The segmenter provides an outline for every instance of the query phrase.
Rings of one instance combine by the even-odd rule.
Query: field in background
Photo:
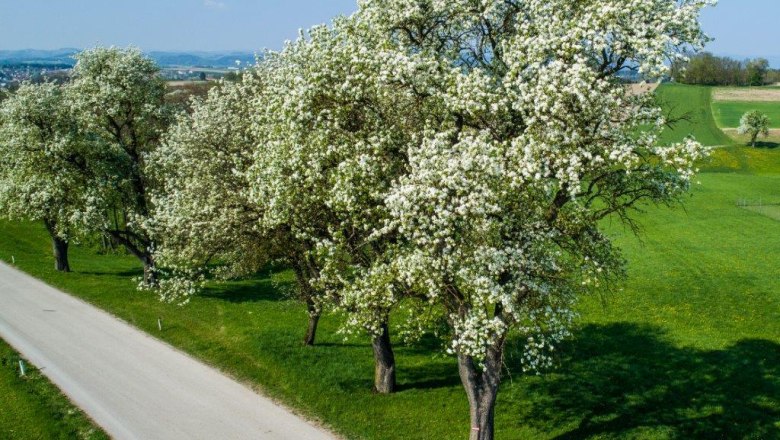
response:
[[[496,415],[497,439],[591,438],[780,438],[780,266],[774,258],[780,246],[780,228],[776,219],[740,206],[741,199],[780,203],[780,149],[729,147],[714,149],[686,205],[671,210],[649,206],[635,216],[644,227],[639,239],[617,222],[605,221],[604,228],[623,250],[630,267],[627,282],[584,299],[580,306],[581,319],[572,339],[559,349],[559,367],[542,377],[520,373],[517,340],[511,341]],[[337,332],[338,316],[324,317],[317,347],[301,347],[306,321],[305,307],[288,300],[282,292],[294,279],[288,271],[271,269],[252,279],[212,287],[185,307],[162,304],[151,294],[136,292],[133,278],[141,274],[135,259],[121,255],[99,255],[87,248],[72,249],[72,274],[54,273],[46,233],[40,224],[0,222],[0,259],[10,262],[12,254],[22,269],[111,312],[134,325],[214,365],[308,415],[324,421],[349,438],[384,439],[448,439],[468,436],[468,406],[453,359],[435,354],[435,341],[397,346],[399,393],[388,397],[371,394],[373,368],[370,344],[363,338],[346,341]],[[665,139],[677,142],[690,133],[707,145],[733,145],[733,141],[718,129],[710,111],[710,88],[664,85],[656,92],[677,111],[690,112],[693,120],[663,134]],[[163,317],[164,331],[158,331],[156,317]]]
[[[18,363],[21,357],[9,346],[0,339],[0,438],[17,440],[50,439],[82,439],[97,440],[108,439],[107,435],[94,425],[80,410],[76,409],[60,391],[52,384],[33,366],[26,363],[26,376],[21,378]]]
[[[780,102],[780,87],[768,86],[770,87],[717,87],[712,90],[712,98],[714,102],[720,101],[763,102]]]

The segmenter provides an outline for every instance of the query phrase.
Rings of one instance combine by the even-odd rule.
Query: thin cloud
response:
[[[224,2],[215,0],[204,0],[203,3],[204,7],[208,8],[209,9],[223,9],[227,6]]]

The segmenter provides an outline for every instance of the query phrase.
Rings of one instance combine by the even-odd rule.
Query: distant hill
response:
[[[72,66],[74,62],[73,55],[78,52],[78,49],[68,48],[53,50],[35,50],[31,49],[21,50],[0,50],[0,65],[16,65],[20,64],[39,65],[53,65]]]
[[[178,52],[154,51],[147,54],[162,67],[174,67],[178,66],[224,68],[236,66],[236,61],[240,61],[242,65],[255,64],[255,53],[231,51],[223,52]],[[72,48],[53,50],[36,50],[32,49],[22,50],[0,50],[0,65],[60,65],[64,67],[73,66],[74,62],[73,56],[80,50]]]
[[[189,66],[223,68],[236,66],[236,61],[240,61],[242,65],[250,64],[254,64],[256,60],[255,54],[246,52],[170,52],[154,51],[147,54],[156,61],[161,67],[182,66]]]

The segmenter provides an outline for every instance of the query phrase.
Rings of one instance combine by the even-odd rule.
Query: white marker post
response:
[[[158,327],[159,331],[162,331],[162,322],[160,317],[158,317],[157,324],[158,322]]]
[[[26,376],[26,372],[24,362],[23,360],[19,360],[19,364],[20,374],[22,377]]]
[[[15,258],[12,254],[12,265],[15,265]]]

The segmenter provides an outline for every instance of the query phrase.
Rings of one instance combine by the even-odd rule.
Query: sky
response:
[[[713,8],[707,8],[702,15],[702,25],[706,33],[715,39],[706,49],[716,54],[734,57],[740,59],[747,57],[761,57],[770,58],[774,68],[780,68],[780,26],[777,21],[780,16],[780,0],[720,0],[717,6]]]
[[[0,0],[0,49],[54,49],[66,47],[83,48],[99,45],[137,46],[144,50],[199,50],[206,51],[229,50],[256,51],[281,48],[284,40],[296,38],[298,29],[329,21],[335,15],[352,13],[356,8],[356,0]],[[707,48],[714,53],[739,58],[761,56],[772,58],[776,68],[780,68],[780,27],[776,24],[780,13],[780,0],[721,0],[717,7],[706,10],[702,18],[704,29],[716,40]]]
[[[146,51],[159,50],[181,50],[214,51],[235,50],[255,52],[264,49],[281,49],[285,40],[297,38],[299,29],[326,22],[336,15],[353,13],[356,9],[356,0],[0,0],[0,50],[77,48],[81,49],[98,45],[136,46]]]

